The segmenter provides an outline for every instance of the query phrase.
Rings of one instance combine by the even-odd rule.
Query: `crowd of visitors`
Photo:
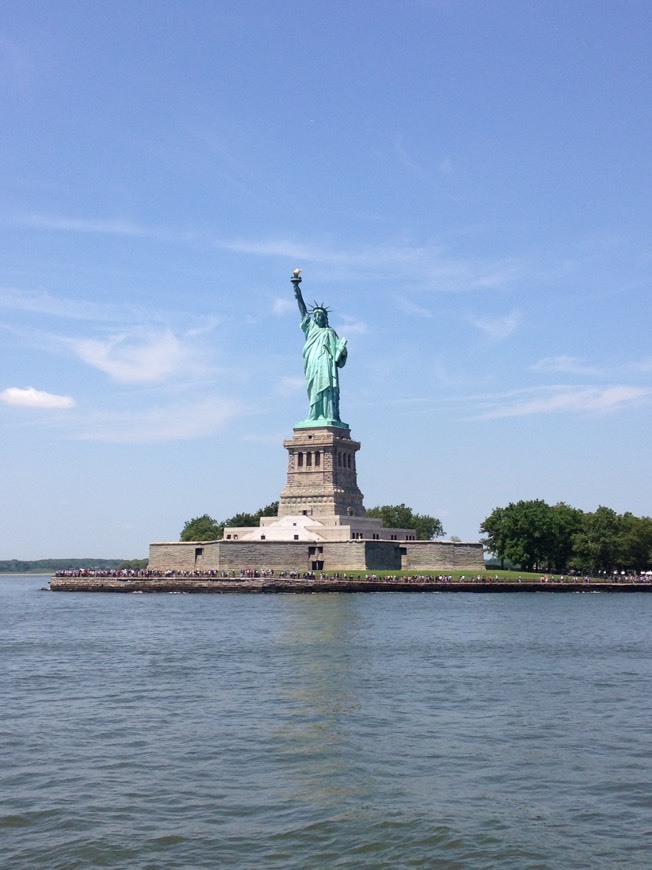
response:
[[[380,575],[365,573],[327,573],[301,572],[284,570],[276,573],[274,569],[244,567],[240,571],[212,570],[158,570],[145,568],[105,569],[74,569],[57,571],[55,576],[63,578],[106,578],[126,581],[134,579],[169,579],[228,580],[240,581],[244,580],[273,579],[311,581],[370,581],[376,583],[427,583],[458,584],[462,583],[483,584],[507,582],[528,583],[537,582],[529,577],[524,580],[521,576],[511,581],[494,574],[482,574],[454,576],[450,574]],[[597,578],[586,575],[582,577],[571,575],[541,575],[538,582],[544,584],[588,583],[597,581],[617,583],[652,583],[652,574],[621,573],[613,575],[602,575]]]

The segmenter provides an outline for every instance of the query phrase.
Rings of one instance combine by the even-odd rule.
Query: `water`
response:
[[[0,750],[0,866],[10,868],[342,868],[651,868],[652,801],[649,726],[652,719],[652,594],[581,594],[159,595],[39,593],[47,578],[0,578],[0,696],[3,705]]]

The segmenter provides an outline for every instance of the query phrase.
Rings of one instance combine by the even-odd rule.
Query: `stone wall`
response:
[[[219,568],[219,552],[221,541],[208,541],[206,542],[189,542],[155,543],[150,544],[148,569],[159,571],[192,571],[215,570]]]
[[[223,541],[156,543],[150,545],[149,569],[160,571],[200,571],[220,570],[238,572],[243,568],[283,570],[302,572],[314,570],[329,572],[370,570],[409,571],[434,571],[452,569],[484,570],[482,544],[439,541],[390,542],[386,541],[354,540],[314,543],[302,541]]]
[[[403,559],[403,569],[417,571],[422,570],[426,571],[452,569],[467,569],[475,571],[484,571],[484,565],[483,546],[479,543],[468,543],[444,541],[416,541],[401,545],[405,552]]]
[[[221,541],[220,546],[220,569],[239,572],[243,568],[265,568],[277,571],[292,570],[303,572],[310,570],[309,552],[313,545],[305,541],[268,542],[264,541]]]

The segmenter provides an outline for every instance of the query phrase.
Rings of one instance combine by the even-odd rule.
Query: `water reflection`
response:
[[[285,671],[279,685],[279,700],[286,713],[275,729],[279,756],[296,799],[317,804],[324,808],[340,806],[343,800],[361,796],[369,784],[356,772],[360,726],[365,714],[359,676],[358,637],[363,618],[354,596],[321,594],[312,596],[287,596],[284,610],[285,622],[281,640],[287,657]]]

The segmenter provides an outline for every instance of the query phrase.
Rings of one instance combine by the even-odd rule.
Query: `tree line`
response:
[[[207,514],[188,520],[183,527],[180,537],[180,541],[205,541],[222,539],[225,527],[257,527],[261,517],[277,516],[279,502],[275,501],[254,513],[239,513],[225,520],[218,522]],[[382,519],[384,527],[414,529],[419,540],[428,540],[443,536],[444,532],[441,522],[436,518],[427,515],[415,513],[406,504],[377,506],[366,511],[367,516]]]
[[[48,573],[60,570],[75,569],[96,569],[103,570],[137,568],[146,567],[148,560],[144,559],[124,560],[114,559],[75,558],[67,559],[19,560],[15,559],[7,560],[0,560],[0,573],[9,573],[13,574]]]
[[[585,512],[562,502],[551,506],[541,499],[518,502],[494,509],[481,525],[480,531],[486,535],[482,542],[486,549],[502,561],[506,560],[526,571],[542,570],[559,573],[578,572],[594,575],[604,572],[625,571],[641,572],[652,568],[652,517],[635,517],[632,513],[619,514],[610,508],[601,505],[593,512]]]
[[[242,512],[219,522],[207,514],[193,518],[185,523],[180,536],[180,540],[188,542],[218,540],[222,539],[225,527],[257,527],[261,517],[277,516],[279,502],[275,501],[253,513]]]

